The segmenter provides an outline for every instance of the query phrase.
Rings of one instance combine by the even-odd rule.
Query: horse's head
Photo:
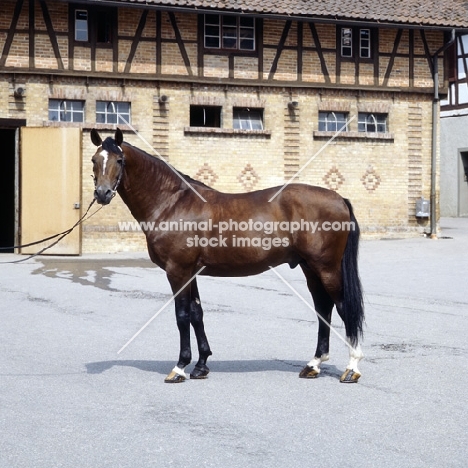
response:
[[[92,158],[95,186],[94,197],[99,204],[106,205],[110,203],[115,194],[123,174],[125,161],[121,146],[123,140],[123,136],[121,130],[117,128],[114,138],[108,137],[103,142],[96,129],[91,129],[91,140],[98,148]]]

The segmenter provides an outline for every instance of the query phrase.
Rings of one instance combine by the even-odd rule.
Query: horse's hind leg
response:
[[[190,375],[190,379],[202,379],[206,378],[209,372],[209,369],[206,364],[208,358],[212,353],[205,333],[203,319],[203,311],[200,300],[198,290],[196,279],[194,279],[191,284],[190,320],[196,336],[199,354],[199,359]]]
[[[325,294],[331,302],[331,310],[335,304],[337,311],[341,318],[345,324],[346,332],[346,340],[342,339],[347,343],[349,350],[349,362],[343,375],[341,376],[340,381],[346,383],[354,383],[358,381],[361,376],[358,366],[359,362],[364,356],[358,343],[358,338],[353,336],[352,328],[346,319],[343,312],[342,285],[342,279],[339,273],[332,273],[324,271],[321,272],[321,278],[320,283],[325,291]],[[319,326],[319,341],[320,339],[320,325],[326,326],[328,334],[330,333],[330,327],[331,311],[330,316],[327,322],[328,326],[321,319]],[[315,360],[320,355],[317,352]],[[316,296],[313,292],[314,302]],[[325,314],[320,314],[325,318]],[[318,349],[321,344],[319,342]]]
[[[361,373],[358,368],[358,363],[364,356],[359,343],[352,344],[348,338],[349,356],[349,361],[345,371],[340,378],[340,382],[345,383],[356,383],[359,379],[361,377]],[[343,314],[340,305],[337,305],[337,310],[341,318],[343,319]],[[349,335],[349,333],[346,334]]]
[[[316,378],[320,372],[320,367],[321,363],[329,359],[329,349],[330,327],[331,318],[334,302],[323,286],[319,278],[305,265],[301,265],[307,280],[307,284],[313,298],[316,311],[319,319],[318,330],[318,337],[317,346],[314,358],[308,363],[300,373],[298,377],[305,378]]]

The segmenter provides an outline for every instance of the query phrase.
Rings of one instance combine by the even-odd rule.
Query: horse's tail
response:
[[[356,347],[359,339],[363,334],[364,308],[362,288],[358,272],[358,253],[360,230],[354,214],[352,206],[349,200],[344,199],[350,213],[350,229],[342,261],[342,283],[343,287],[342,316],[345,326],[347,335],[351,345]]]

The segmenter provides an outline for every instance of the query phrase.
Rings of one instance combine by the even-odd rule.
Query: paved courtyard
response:
[[[338,383],[347,362],[347,349],[335,335],[331,339],[331,358],[316,381],[298,379],[298,372],[314,354],[318,319],[273,272],[250,278],[199,278],[207,334],[213,351],[209,379],[168,386],[163,380],[178,358],[178,336],[172,303],[119,355],[118,350],[172,297],[164,272],[152,266],[146,254],[88,255],[78,258],[41,257],[21,264],[0,266],[0,468],[38,468],[255,467],[463,467],[467,466],[468,310],[468,219],[442,219],[442,239],[369,240],[361,242],[360,269],[365,292],[366,320],[362,377],[357,386]],[[302,296],[310,300],[300,269],[284,266],[277,269]],[[345,332],[335,313],[334,324],[339,333]],[[2,254],[0,261],[16,259],[14,255]]]

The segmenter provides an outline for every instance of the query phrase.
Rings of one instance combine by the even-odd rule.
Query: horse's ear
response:
[[[116,130],[114,139],[117,145],[120,147],[123,141],[123,135],[122,131],[118,128]]]
[[[102,140],[96,129],[92,129],[90,133],[91,139],[91,140],[95,146],[99,147],[102,143]]]

